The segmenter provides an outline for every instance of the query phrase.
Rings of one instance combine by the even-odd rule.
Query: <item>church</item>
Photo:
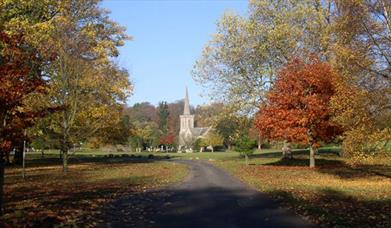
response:
[[[178,151],[181,152],[185,151],[186,152],[192,152],[193,148],[192,147],[194,142],[199,138],[201,138],[208,134],[208,133],[211,128],[209,127],[206,128],[194,127],[194,115],[191,114],[190,109],[190,105],[189,101],[188,90],[186,86],[186,90],[184,102],[184,110],[183,115],[180,115],[180,123],[179,140]]]

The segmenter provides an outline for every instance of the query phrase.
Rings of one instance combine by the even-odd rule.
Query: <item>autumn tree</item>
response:
[[[159,119],[157,110],[155,106],[147,102],[143,102],[141,103],[137,103],[130,107],[125,110],[125,114],[129,116],[129,120],[132,125],[130,140],[131,146],[134,148],[143,148],[155,146],[159,145],[160,137],[162,133],[159,127]]]
[[[235,141],[242,135],[247,134],[251,124],[251,118],[245,115],[241,115],[238,113],[234,113],[229,105],[225,105],[222,103],[209,103],[211,104],[197,106],[195,109],[195,121],[197,126],[208,127],[212,127],[223,139],[223,143],[226,148],[231,149]]]
[[[226,149],[231,150],[234,143],[237,137],[237,131],[240,129],[237,119],[233,117],[229,118],[225,118],[221,119],[217,122],[215,127],[216,131],[220,134],[223,139],[224,145],[228,148]]]
[[[371,91],[358,86],[353,86],[341,79],[338,83],[336,88],[337,94],[330,100],[336,116],[334,118],[335,121],[343,126],[344,130],[342,148],[345,157],[349,158],[349,162],[354,163],[359,163],[379,155],[388,155],[391,150],[388,145],[391,140],[391,112],[387,111],[387,107],[391,101],[389,97],[379,91]]]
[[[0,119],[1,123],[0,128],[0,210],[2,210],[2,203],[4,176],[4,157],[13,147],[18,146],[20,149],[20,143],[25,137],[23,132],[27,127],[31,126],[34,120],[40,114],[29,109],[25,102],[29,95],[44,92],[46,84],[43,78],[44,74],[40,71],[41,61],[30,46],[25,42],[22,34],[18,35],[10,36],[0,31],[0,51],[1,55],[0,62]]]
[[[131,135],[131,133],[133,126],[128,115],[124,115],[123,113],[122,106],[119,111],[118,112],[119,112],[121,116],[119,120],[115,123],[111,125],[109,125],[101,129],[95,134],[94,133],[94,137],[88,139],[88,143],[89,142],[91,147],[98,148],[103,145],[113,145],[117,144],[126,145],[129,143],[129,138]]]
[[[84,141],[105,127],[113,125],[121,120],[119,111],[120,102],[124,102],[131,89],[127,72],[116,65],[111,59],[118,55],[117,47],[122,45],[127,37],[123,28],[109,19],[106,12],[99,7],[99,0],[66,0],[61,2],[59,11],[52,21],[54,29],[46,44],[51,47],[55,58],[45,70],[50,76],[49,84],[50,88],[45,99],[52,105],[61,105],[65,109],[51,117],[52,121],[51,127],[59,134],[60,148],[63,155],[63,169],[65,173],[68,168],[68,153],[73,144]]]
[[[157,113],[156,108],[155,106],[148,102],[140,102],[142,103],[137,103],[130,107],[128,107],[124,110],[124,114],[129,116],[131,122],[135,122],[136,121],[141,122],[145,122],[150,121],[158,123],[158,117]],[[182,108],[183,110],[183,105]]]
[[[133,127],[131,131],[131,143],[133,148],[140,148],[142,149],[148,147],[158,146],[160,143],[160,139],[161,133],[156,122],[150,121],[135,121],[137,122],[133,122]]]
[[[164,145],[165,147],[166,145],[166,149],[168,146],[173,146],[175,143],[176,136],[175,135],[171,133],[169,133],[162,135],[160,138],[160,144]]]
[[[223,145],[223,139],[219,134],[214,131],[210,131],[202,138],[201,139],[200,146],[203,147],[211,147],[212,152],[214,152],[215,147]]]
[[[225,107],[223,103],[209,103],[211,104],[201,105],[197,106],[194,110],[195,120],[195,125],[199,127],[206,127],[214,125],[219,117],[221,117],[224,112]]]
[[[0,130],[0,214],[2,209],[4,170],[4,155],[9,152],[12,147],[19,146],[20,141],[25,139],[24,130],[33,125],[37,117],[43,116],[39,110],[34,110],[30,108],[26,101],[30,96],[44,92],[46,87],[45,74],[43,67],[50,59],[51,52],[45,47],[40,45],[42,41],[46,39],[52,28],[51,20],[57,13],[58,6],[55,1],[49,0],[45,1],[39,0],[24,1],[20,0],[4,0],[0,2],[0,101],[0,122],[1,120]]]
[[[309,51],[317,53],[323,57],[329,56],[331,12],[333,8],[332,1],[294,0],[284,0],[280,1],[270,0],[249,1],[248,17],[244,17],[228,12],[218,21],[216,35],[206,44],[201,56],[194,66],[193,78],[210,91],[210,97],[215,101],[223,102],[231,106],[233,111],[247,112],[254,113],[258,108],[260,103],[264,101],[265,95],[273,82],[279,68],[285,64],[292,55],[300,55]]]
[[[365,155],[389,152],[390,124],[390,96],[391,30],[391,2],[386,0],[363,1],[357,0],[324,0],[320,1],[306,0],[283,1],[261,0],[249,2],[248,16],[244,17],[228,12],[218,21],[216,35],[206,44],[201,56],[194,66],[193,78],[209,90],[211,99],[221,101],[231,107],[232,112],[253,112],[265,101],[266,95],[276,79],[277,71],[293,56],[307,56],[307,53],[315,53],[323,60],[327,60],[333,68],[342,78],[338,83],[338,88],[332,102],[333,109],[337,117],[335,121],[342,125],[345,131],[343,145],[343,150],[351,155],[355,153]],[[352,119],[360,120],[358,124],[352,123]],[[347,94],[358,94],[347,98]]]
[[[342,146],[344,153],[355,163],[379,154],[386,154],[390,152],[390,147],[386,145],[391,141],[391,78],[390,74],[391,64],[391,2],[383,0],[366,1],[345,0],[347,1],[337,1],[337,18],[335,22],[334,31],[336,39],[335,48],[334,67],[342,77],[337,81],[336,93],[331,103],[336,115],[335,120],[345,129]]]
[[[329,141],[340,133],[340,129],[332,120],[332,115],[329,103],[331,98],[335,92],[333,81],[336,77],[330,65],[322,62],[316,58],[311,58],[306,61],[298,59],[291,60],[279,73],[274,84],[269,93],[265,105],[261,106],[256,118],[256,125],[262,134],[270,139],[279,140],[285,140],[292,142],[309,145],[310,149],[310,167],[315,167],[315,152],[318,146],[321,141]]]
[[[245,135],[247,136],[249,135],[249,131],[251,124],[251,120],[246,116],[241,116],[236,114],[232,114],[228,115],[218,115],[214,123],[213,127],[218,134],[222,137],[225,147],[230,150],[237,140]]]

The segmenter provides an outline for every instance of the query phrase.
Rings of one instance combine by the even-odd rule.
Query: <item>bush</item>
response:
[[[262,143],[261,146],[262,149],[271,149],[272,147],[272,145],[270,143],[266,142],[267,143]]]
[[[246,164],[248,164],[248,157],[254,153],[254,148],[256,145],[256,144],[255,140],[250,139],[248,136],[244,136],[235,142],[235,150],[240,153],[240,155],[245,157],[246,161]]]
[[[201,147],[201,138],[198,138],[194,143],[193,147],[195,152],[196,150],[197,152],[200,151]]]

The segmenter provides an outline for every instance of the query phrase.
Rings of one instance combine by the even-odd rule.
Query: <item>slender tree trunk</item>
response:
[[[15,151],[14,156],[13,163],[16,164],[20,165],[22,164],[23,156],[23,151],[19,148],[18,147]]]
[[[4,154],[2,151],[0,154],[0,215],[3,215],[4,203],[4,183],[5,167]]]
[[[4,155],[5,155],[4,151],[0,151],[0,216],[4,215],[3,214],[4,208],[4,186],[5,170],[5,166]],[[3,130],[7,125],[7,120],[6,115],[7,117],[7,112],[5,111],[3,118],[3,123],[2,127],[4,128],[0,128],[0,130]]]
[[[283,146],[282,151],[283,159],[286,159],[287,157],[287,151],[288,149],[287,140],[284,140],[283,142]]]
[[[5,154],[5,164],[10,164],[10,152],[9,152]]]
[[[214,148],[215,147],[211,146],[212,154],[214,152]]]
[[[63,172],[66,174],[68,170],[68,155],[70,147],[69,132],[70,132],[69,117],[67,110],[64,110],[63,114],[62,139],[61,143],[60,152],[62,152],[63,166]]]
[[[68,172],[68,151],[64,151],[63,154],[63,172],[66,173]]]
[[[246,165],[250,164],[248,162],[248,156],[245,152],[244,157],[245,155],[245,161]]]
[[[314,168],[315,166],[315,155],[316,149],[313,144],[311,144],[310,149],[310,168]]]
[[[257,142],[258,144],[258,149],[260,152],[262,148],[261,147],[262,143],[261,142],[261,133],[260,135],[259,133]]]

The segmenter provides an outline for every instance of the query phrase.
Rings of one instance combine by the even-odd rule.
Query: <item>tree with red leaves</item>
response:
[[[34,119],[38,116],[42,115],[42,112],[38,112],[26,107],[25,102],[28,97],[35,93],[40,93],[44,92],[46,84],[39,66],[41,62],[37,54],[26,44],[22,35],[18,35],[10,36],[0,31],[0,51],[1,55],[0,62],[0,122],[1,120],[0,129],[0,198],[2,197],[3,192],[5,157],[12,147],[16,147],[18,143],[22,142],[24,137],[23,133],[25,129],[33,124]],[[0,208],[2,208],[1,198],[0,200]]]
[[[160,139],[160,144],[167,146],[165,147],[169,146],[172,146],[175,142],[175,135],[171,133],[167,133],[167,134],[161,136]]]
[[[302,144],[306,144],[310,146],[310,167],[315,167],[315,152],[320,142],[322,141],[326,142],[331,140],[340,133],[340,129],[331,119],[331,110],[329,106],[329,102],[335,91],[333,80],[336,76],[329,64],[321,62],[319,59],[312,57],[306,62],[300,59],[295,59],[289,62],[279,73],[273,86],[268,94],[266,103],[261,106],[256,118],[256,125],[260,132],[263,136],[273,140],[282,140]]]

